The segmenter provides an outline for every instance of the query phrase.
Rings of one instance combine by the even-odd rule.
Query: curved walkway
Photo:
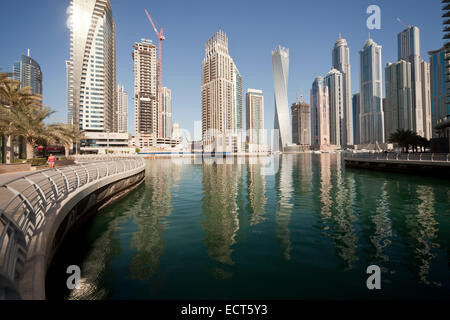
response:
[[[61,226],[68,229],[77,221],[67,221],[70,217],[75,220],[95,205],[128,188],[141,182],[145,173],[145,163],[141,158],[88,162],[77,165],[31,173],[13,174],[0,177],[0,299],[45,299],[45,275],[47,267],[57,247],[53,242],[61,242],[64,235],[58,235]],[[88,198],[81,209],[77,207],[79,203]]]

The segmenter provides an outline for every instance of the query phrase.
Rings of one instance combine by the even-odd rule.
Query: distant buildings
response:
[[[247,152],[256,152],[265,151],[264,147],[265,143],[264,138],[264,100],[263,91],[259,90],[252,89],[248,89],[246,96],[246,122],[247,136],[246,140],[247,144]]]
[[[220,30],[205,44],[205,57],[202,64],[202,81],[201,94],[202,116],[202,133],[203,147],[205,152],[236,152],[240,150],[242,141],[239,131],[239,126],[242,126],[242,101],[240,104],[238,99],[242,99],[242,80],[235,64],[228,51],[228,37]]]
[[[323,81],[323,77],[317,77],[313,83],[311,91],[311,144],[313,148],[321,150],[327,148],[330,144],[330,137],[329,130],[330,126],[329,115],[329,93],[327,85]]]
[[[161,119],[162,117],[161,128],[162,132],[161,134],[162,138],[166,138],[170,139],[172,136],[172,95],[171,90],[165,87],[164,86],[161,90],[161,113],[162,111]]]
[[[344,108],[344,98],[343,94],[345,93],[343,83],[344,85],[343,77],[342,73],[336,69],[332,69],[325,77],[324,82],[328,88],[328,95],[329,99],[328,103],[329,107],[329,116],[330,126],[329,133],[330,137],[329,144],[339,146],[346,145],[346,135],[345,133],[347,130],[346,124],[344,116],[345,113]],[[351,137],[353,134],[351,132]]]
[[[124,89],[123,85],[119,85],[117,89],[117,116],[118,130],[116,130],[120,133],[127,133],[128,131],[128,96]]]
[[[353,119],[353,130],[354,144],[359,146],[360,142],[360,95],[359,93],[352,95],[352,99]]]
[[[27,55],[22,55],[21,60],[15,63],[14,62],[12,76],[13,80],[21,82],[21,87],[30,87],[33,94],[39,95],[43,94],[42,84],[43,80],[43,75],[39,64],[35,60],[31,58],[30,53],[29,49]]]
[[[366,41],[363,49],[359,52],[360,64],[360,144],[367,145],[371,144],[373,145],[385,143],[384,130],[384,119],[382,101],[382,47],[380,46],[371,39]]]
[[[301,102],[297,102],[292,104],[291,108],[292,118],[292,131],[293,143],[304,147],[308,147],[311,145],[310,128],[310,105]]]
[[[351,85],[351,75],[350,52],[346,39],[339,37],[334,46],[332,56],[333,68],[337,69],[342,75],[342,94],[341,137],[341,141],[340,145],[345,146],[354,145],[353,128]]]
[[[274,81],[275,101],[275,130],[279,130],[280,139],[280,143],[279,147],[281,151],[292,144],[292,135],[288,102],[288,91],[289,65],[289,49],[279,46],[276,50],[272,52],[272,60]]]
[[[116,115],[116,87],[116,27],[113,20],[110,0],[72,0],[70,8],[71,20],[71,60],[66,63],[68,88],[68,113],[71,117],[68,122],[88,132],[110,132],[117,131]]]
[[[151,40],[142,39],[141,42],[135,43],[132,57],[134,61],[134,89],[135,111],[135,125],[136,143],[138,147],[142,148],[156,146],[158,135],[158,88],[157,49]]]

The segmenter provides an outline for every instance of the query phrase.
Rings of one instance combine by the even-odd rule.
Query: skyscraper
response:
[[[412,127],[411,129],[421,136],[425,136],[424,125],[424,109],[429,108],[429,106],[424,105],[427,101],[422,98],[423,87],[421,67],[422,60],[420,54],[420,31],[418,27],[414,26],[410,26],[398,35],[398,59],[407,61],[407,62],[411,63],[411,85],[412,89],[411,93],[412,97],[412,111],[411,115]]]
[[[382,47],[380,46],[371,39],[366,41],[363,49],[359,52],[360,64],[360,143],[364,145],[369,144],[384,143],[385,139],[384,134],[384,119],[382,101]]]
[[[73,65],[72,61],[67,60],[69,61],[66,61],[66,75],[67,97],[67,124],[74,125],[74,115],[73,110],[74,104],[73,97],[74,99],[73,89],[74,91],[73,78],[74,80],[73,73]]]
[[[263,91],[259,90],[252,89],[248,89],[246,96],[246,122],[247,136],[248,152],[258,152],[263,151],[264,141],[264,100]]]
[[[346,124],[344,116],[345,113],[344,108],[344,100],[343,93],[345,93],[343,85],[343,74],[336,69],[332,69],[327,75],[324,80],[329,91],[329,106],[330,144],[338,146],[346,145],[345,141],[346,135],[345,133],[346,129]]]
[[[353,126],[354,124],[353,130],[354,142],[355,146],[360,144],[360,94],[358,93],[353,95],[352,99],[353,117]]]
[[[234,75],[235,89],[236,111],[236,127],[238,132],[241,133],[241,132],[243,128],[243,121],[242,116],[243,110],[242,81],[242,77],[236,65],[234,65]]]
[[[127,133],[128,131],[128,96],[124,89],[124,85],[119,85],[117,91],[117,114],[118,132],[121,133]]]
[[[385,120],[385,136],[388,140],[390,136],[399,129],[410,130],[414,130],[413,117],[412,91],[411,74],[411,63],[404,60],[400,60],[393,64],[388,63],[385,69],[385,77],[386,99],[384,118]]]
[[[228,51],[228,39],[224,32],[220,31],[205,43],[205,57],[202,63],[202,85],[201,89],[202,119],[202,136],[204,151],[209,152],[215,151],[219,152],[232,151],[238,151],[241,143],[238,131],[238,126],[242,116],[239,116],[238,108],[243,108],[236,105],[239,98],[239,91],[242,100],[242,80],[235,64]]]
[[[116,29],[109,0],[72,0],[70,9],[71,45],[71,56],[70,63],[66,63],[68,77],[72,77],[68,83],[71,87],[68,91],[68,111],[72,116],[72,123],[81,129],[90,132],[109,132],[116,131],[116,119],[115,114],[117,100],[116,99]]]
[[[312,86],[311,93],[311,143],[312,147],[319,149],[323,149],[330,145],[329,130],[330,126],[329,123],[329,93],[327,85],[323,81],[323,77],[317,77],[314,81]]]
[[[275,100],[275,130],[279,130],[280,140],[280,152],[286,147],[292,144],[292,135],[288,102],[288,91],[289,65],[289,49],[279,46],[276,50],[272,52],[272,58],[274,82]]]
[[[162,121],[161,126],[162,133],[162,137],[170,139],[172,135],[172,99],[171,90],[165,87],[164,86],[161,90],[161,101]]]
[[[292,129],[293,143],[302,146],[311,146],[310,129],[310,107],[307,103],[298,102],[291,105],[291,109],[292,115]]]
[[[342,95],[343,99],[342,104],[343,104],[342,115],[343,120],[341,145],[344,146],[354,145],[353,128],[352,106],[351,85],[351,76],[350,51],[346,39],[339,37],[334,46],[332,57],[332,63],[333,67],[342,73]]]
[[[422,107],[423,115],[423,124],[424,136],[427,140],[432,138],[432,134],[431,111],[431,84],[430,63],[423,61],[421,61],[420,69],[421,73],[422,81],[422,93],[423,109]]]
[[[441,48],[441,49],[429,52],[430,58],[430,71],[431,93],[431,114],[432,128],[436,127],[439,121],[450,114],[450,105],[446,103],[446,76],[449,69],[447,59],[445,48]],[[432,130],[433,139],[437,137],[435,130]]]
[[[157,61],[157,49],[151,40],[142,39],[141,42],[135,43],[133,55],[134,65],[134,89],[135,111],[135,120],[136,142],[137,146],[142,148],[155,146],[157,144],[158,132],[158,99],[157,84],[158,80]]]
[[[42,86],[43,76],[40,66],[35,60],[31,58],[30,53],[29,49],[27,55],[22,55],[21,60],[15,63],[14,62],[12,76],[13,80],[21,82],[21,87],[30,87],[33,94],[39,95],[43,94]]]

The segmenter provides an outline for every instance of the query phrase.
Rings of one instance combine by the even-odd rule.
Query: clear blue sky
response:
[[[372,38],[383,47],[383,64],[397,60],[397,34],[404,29],[395,19],[399,16],[405,23],[418,26],[421,31],[422,57],[429,62],[428,51],[438,49],[442,46],[442,13],[440,0],[340,0],[279,0],[275,1],[247,0],[166,0],[162,1],[140,0],[111,0],[114,19],[117,26],[117,81],[125,86],[129,96],[133,97],[133,64],[131,56],[133,44],[144,37],[157,41],[154,32],[145,15],[144,8],[148,9],[156,22],[165,28],[167,39],[163,45],[163,84],[173,90],[173,120],[192,132],[194,121],[201,119],[200,91],[201,83],[201,63],[204,56],[204,43],[219,29],[225,30],[229,38],[229,50],[243,77],[244,94],[248,88],[263,89],[265,97],[265,125],[268,129],[273,127],[274,108],[271,52],[278,44],[290,48],[291,62],[289,85],[289,101],[294,102],[297,95],[302,92],[308,102],[311,85],[317,75],[325,76],[331,66],[331,50],[340,32],[348,41],[351,51],[352,75],[352,93],[359,92],[359,77],[358,54],[368,36],[366,8],[373,4],[380,6],[382,14],[382,30],[371,31]],[[1,2],[2,18],[0,22],[1,38],[0,67],[3,71],[11,69],[13,64],[27,48],[31,48],[31,56],[39,62],[44,74],[44,102],[57,111],[51,121],[66,121],[66,93],[65,60],[69,58],[69,31],[66,26],[66,10],[70,0],[17,0]],[[134,132],[133,102],[130,98],[129,102],[131,131]]]

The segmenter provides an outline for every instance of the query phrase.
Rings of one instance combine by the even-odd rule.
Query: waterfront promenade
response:
[[[382,171],[416,174],[429,174],[446,177],[450,175],[450,154],[434,154],[424,153],[412,154],[384,153],[352,153],[344,156],[346,167]]]
[[[143,160],[139,158],[133,159],[122,158],[118,159],[108,158],[108,161],[90,161],[86,159],[77,165],[39,171],[8,174],[0,176],[0,299],[45,299],[45,274],[53,256],[66,235],[82,220],[89,211],[108,202],[140,184],[145,176],[145,165]]]

